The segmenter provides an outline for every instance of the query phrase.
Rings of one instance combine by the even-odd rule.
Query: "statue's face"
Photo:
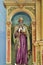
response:
[[[19,22],[20,24],[23,23],[23,20],[20,20]]]
[[[23,18],[22,17],[18,19],[20,20],[18,21],[20,24],[23,23]]]

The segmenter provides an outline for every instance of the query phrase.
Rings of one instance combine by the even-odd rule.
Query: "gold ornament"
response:
[[[25,0],[16,0],[16,2],[21,3],[25,3]]]
[[[23,8],[24,7],[24,3],[26,3],[26,0],[15,0],[17,4],[19,7],[19,8]]]

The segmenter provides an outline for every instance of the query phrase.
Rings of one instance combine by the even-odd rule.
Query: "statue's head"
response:
[[[23,18],[21,18],[23,17],[19,18],[18,22],[21,23],[23,23]]]

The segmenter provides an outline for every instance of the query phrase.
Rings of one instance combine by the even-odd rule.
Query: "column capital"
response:
[[[33,24],[31,25],[36,26],[36,22],[35,21],[31,23]]]
[[[8,25],[8,26],[12,24],[12,23],[8,21],[8,22],[5,23]]]

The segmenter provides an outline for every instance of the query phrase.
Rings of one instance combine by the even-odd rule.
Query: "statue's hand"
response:
[[[22,32],[25,34],[26,36],[26,32]]]
[[[28,55],[30,55],[30,50],[27,51]]]

